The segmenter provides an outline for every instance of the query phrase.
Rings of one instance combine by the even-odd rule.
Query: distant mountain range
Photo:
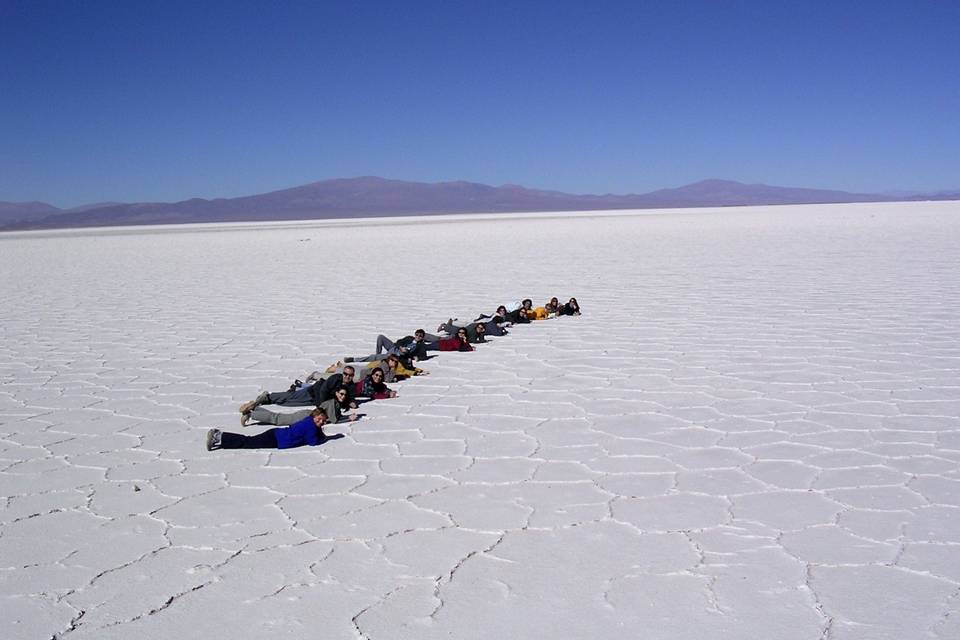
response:
[[[728,206],[934,200],[960,200],[960,191],[904,195],[852,193],[841,191],[781,187],[721,180],[705,180],[681,187],[640,194],[614,195],[583,195],[532,189],[511,185],[497,187],[467,182],[420,183],[371,177],[326,180],[288,189],[250,196],[207,200],[198,198],[172,203],[99,203],[64,210],[41,202],[18,203],[0,202],[0,230],[9,230],[241,221],[264,221],[464,213],[601,210]]]

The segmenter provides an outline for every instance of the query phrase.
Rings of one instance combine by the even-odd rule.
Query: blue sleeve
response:
[[[319,435],[318,430],[316,426],[313,422],[311,416],[311,422],[309,426],[309,430],[304,429],[304,439],[306,443],[311,446],[319,445],[321,442]]]

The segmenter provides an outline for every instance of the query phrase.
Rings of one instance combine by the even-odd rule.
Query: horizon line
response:
[[[29,200],[0,200],[0,203],[20,205],[42,204],[66,211],[82,207],[88,207],[139,204],[174,204],[194,200],[215,201],[257,196],[328,182],[372,179],[411,184],[437,185],[462,183],[497,188],[516,187],[529,190],[551,192],[577,196],[620,196],[645,195],[663,190],[676,189],[707,182],[728,182],[746,186],[827,191],[859,195],[905,197],[960,192],[960,187],[943,187],[931,190],[906,189],[892,188],[881,191],[860,191],[841,188],[810,186],[799,186],[750,181],[740,179],[712,177],[704,178],[673,186],[663,186],[647,191],[609,191],[602,193],[580,192],[526,185],[515,182],[507,182],[500,184],[493,184],[464,179],[452,179],[432,181],[390,177],[368,174],[360,175],[332,177],[256,192],[246,192],[242,194],[226,196],[201,196],[195,195],[177,199],[147,200],[110,200],[87,202],[66,206],[55,205],[48,200],[33,199]]]

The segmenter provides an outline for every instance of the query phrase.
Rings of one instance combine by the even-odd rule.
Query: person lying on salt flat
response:
[[[532,311],[532,299],[525,299],[522,301],[510,305],[507,313],[507,317],[510,322],[514,324],[525,324],[530,322],[531,320],[529,316]]]
[[[314,409],[307,409],[291,412],[282,412],[268,409],[262,406],[258,406],[248,413],[241,415],[241,426],[245,427],[252,422],[280,426],[291,425],[312,414]],[[355,421],[361,416],[356,413],[344,414],[342,410],[350,408],[350,401],[347,388],[342,386],[335,390],[334,397],[321,403],[320,408],[324,409],[330,422],[335,423],[343,421]]]
[[[382,334],[378,334],[374,353],[364,357],[345,357],[342,362],[366,362],[382,360],[389,353],[414,360],[425,359],[427,353],[424,344],[426,332],[422,329],[417,329],[412,336],[405,336],[394,342]]]
[[[354,397],[365,397],[373,400],[393,398],[398,397],[398,393],[394,390],[390,389],[384,382],[385,373],[381,367],[375,367],[370,374],[370,375],[354,383],[352,390]]]
[[[551,318],[557,315],[558,300],[555,296],[543,306],[538,307],[528,310],[527,313],[528,318],[532,320],[542,320]]]
[[[423,342],[425,333],[423,329],[419,329],[411,336],[405,336],[394,342],[381,333],[377,337],[374,354],[360,358],[345,358],[344,362],[365,361],[382,360],[382,355],[391,354],[409,357],[414,359],[418,357],[418,348]]]
[[[513,323],[508,316],[508,312],[506,306],[500,304],[493,315],[481,314],[474,320],[474,322],[487,321],[491,321],[497,324],[506,327],[512,326]]]
[[[454,336],[450,337],[445,337],[432,334],[425,334],[424,347],[425,351],[474,351],[474,349],[470,344],[466,329],[460,327]]]
[[[248,414],[261,405],[269,404],[285,406],[319,406],[325,401],[333,397],[336,390],[342,386],[347,387],[350,404],[350,408],[357,408],[354,399],[354,382],[355,370],[353,366],[346,366],[341,373],[334,374],[325,379],[319,379],[314,383],[280,392],[261,392],[254,400],[243,403],[240,407],[241,415]]]
[[[462,323],[459,319],[451,318],[438,326],[438,331],[451,335],[455,335],[460,328],[466,329],[469,343],[481,343],[486,342],[486,335],[498,336],[507,335],[508,331],[492,320],[488,321],[474,322],[466,324]]]
[[[366,362],[365,366],[359,366],[356,376],[357,379],[362,379],[368,376],[377,367],[383,368],[385,374],[384,382],[390,383],[403,380],[412,376],[425,375],[430,373],[413,365],[409,358],[390,354],[383,354],[371,360],[348,358],[344,361],[357,363]],[[343,361],[338,361],[325,369],[326,374],[341,373],[346,366]],[[319,377],[320,373],[315,371],[308,377]]]
[[[286,449],[305,445],[316,446],[330,439],[344,436],[327,436],[322,429],[329,419],[324,409],[316,408],[306,417],[288,427],[270,429],[257,435],[251,436],[222,431],[218,429],[211,429],[207,432],[206,447],[208,451],[223,449]]]
[[[581,315],[580,308],[576,298],[572,297],[567,303],[558,306],[557,315]]]

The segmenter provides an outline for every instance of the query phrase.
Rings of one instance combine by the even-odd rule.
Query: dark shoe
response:
[[[206,447],[209,452],[221,448],[221,440],[222,432],[218,429],[211,429],[207,431],[206,442]]]

